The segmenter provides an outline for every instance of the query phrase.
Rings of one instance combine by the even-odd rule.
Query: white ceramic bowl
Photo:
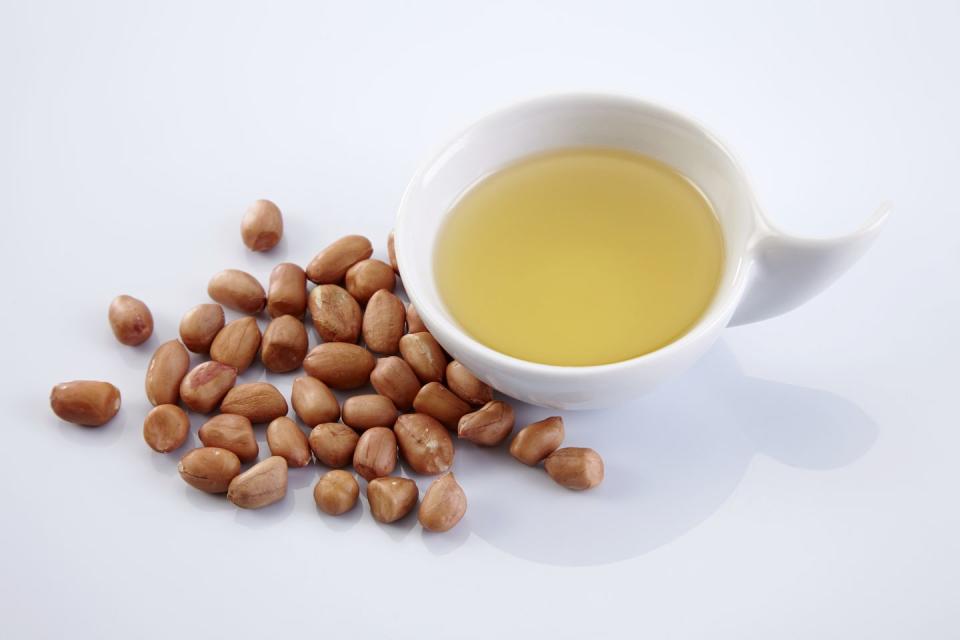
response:
[[[697,123],[663,107],[623,97],[595,95],[566,95],[538,99],[498,111],[467,128],[414,175],[400,203],[395,232],[395,249],[405,289],[429,330],[449,353],[500,392],[534,404],[564,409],[596,408],[612,405],[643,394],[660,382],[683,371],[707,350],[725,326],[756,321],[791,310],[823,289],[860,257],[878,232],[887,213],[884,208],[862,230],[839,239],[813,240],[789,237],[773,228],[759,209],[741,167],[721,143]],[[468,335],[451,316],[439,294],[434,276],[434,245],[443,220],[461,194],[480,179],[525,156],[557,148],[578,146],[607,146],[643,153],[669,164],[697,184],[711,202],[719,218],[725,241],[726,260],[719,288],[701,320],[681,338],[653,352],[614,364],[572,367],[527,362],[493,350]]]

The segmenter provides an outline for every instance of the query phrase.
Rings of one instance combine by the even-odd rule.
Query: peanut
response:
[[[455,452],[452,440],[446,429],[438,422],[429,416],[415,413],[401,415],[397,420],[394,430],[401,454],[413,470],[418,473],[431,475],[444,472],[452,466]]]
[[[266,308],[268,315],[275,318],[284,315],[291,315],[298,318],[303,318],[307,303],[306,276],[304,270],[298,265],[291,263],[281,263],[272,270],[269,279]]]
[[[309,294],[309,307],[312,320],[315,328],[320,337],[326,342],[337,342],[356,343],[361,331],[362,319],[362,313],[359,304],[345,289],[333,284],[323,284],[314,288]]]
[[[482,446],[496,446],[502,442],[508,437],[514,426],[514,412],[510,405],[501,401],[490,401],[477,411],[465,415],[459,420],[457,432],[459,437]]]
[[[227,498],[238,507],[252,509],[262,508],[283,499],[286,493],[288,477],[288,469],[286,461],[281,456],[271,456],[237,476],[230,482],[227,493]]]
[[[438,382],[430,382],[422,387],[414,399],[413,406],[417,412],[431,416],[440,422],[449,429],[456,430],[460,419],[470,411],[470,406]]]
[[[340,515],[354,508],[359,495],[359,485],[351,473],[343,470],[330,470],[319,479],[314,489],[314,498],[318,508],[330,515]]]
[[[393,431],[384,427],[373,427],[362,434],[357,443],[353,458],[354,469],[364,478],[369,481],[376,477],[387,476],[394,470],[397,460],[397,441]]]
[[[375,390],[381,395],[388,397],[399,410],[406,410],[412,408],[414,400],[421,386],[420,382],[407,362],[399,357],[391,356],[378,359],[375,367],[370,376],[370,381]]]
[[[421,503],[418,514],[418,518],[424,529],[435,532],[444,532],[450,530],[461,520],[467,509],[467,500],[465,494],[452,473],[447,473],[434,481],[428,488]]]
[[[179,407],[173,404],[160,404],[152,409],[146,416],[143,426],[143,437],[147,444],[154,450],[161,453],[167,453],[176,449],[183,445],[189,434],[190,421],[186,413]]]
[[[379,522],[387,524],[397,521],[407,515],[417,503],[419,493],[416,483],[409,478],[391,477],[379,477],[369,482],[367,488],[367,496],[373,517]]]
[[[295,378],[292,385],[291,402],[296,415],[308,426],[315,426],[322,423],[339,421],[341,411],[336,397],[326,384],[315,378],[308,376]]]
[[[387,247],[389,262],[394,271],[399,274],[399,269],[395,249],[395,234],[393,230],[391,230],[388,235],[387,243]]]
[[[283,229],[283,222],[282,215],[277,205],[269,200],[261,199],[255,201],[247,210],[241,222],[241,234],[243,242],[250,250],[260,252],[269,250],[276,246],[282,237]]]
[[[232,452],[243,462],[255,461],[259,453],[259,449],[250,420],[244,416],[232,414],[221,414],[212,418],[203,424],[198,431],[198,437],[205,447],[218,447]]]
[[[342,412],[342,420],[344,424],[361,431],[375,427],[393,427],[397,417],[397,409],[389,398],[376,394],[352,396],[344,402]]]
[[[264,382],[257,382],[237,385],[228,391],[221,404],[221,413],[241,415],[247,417],[253,424],[269,422],[288,413],[288,406],[285,398],[274,385]]]
[[[179,327],[180,338],[187,349],[195,353],[208,353],[216,336],[224,326],[225,320],[223,309],[219,304],[211,303],[196,305],[186,313],[181,320]]]
[[[553,452],[562,444],[564,437],[564,423],[561,417],[553,416],[526,426],[515,435],[509,447],[510,454],[518,460],[533,467]]]
[[[446,360],[443,350],[430,333],[426,332],[419,332],[405,335],[400,339],[399,346],[402,357],[406,360],[423,384],[431,382],[443,382],[446,365]]]
[[[406,306],[406,320],[408,333],[412,333],[427,332],[428,330],[422,321],[419,314],[414,305],[411,303]]]
[[[190,366],[190,357],[185,347],[178,340],[171,340],[160,345],[154,353],[149,364],[145,378],[145,390],[148,401],[153,405],[176,404],[179,400],[179,387]]]
[[[399,342],[404,333],[405,312],[403,304],[397,296],[387,290],[381,289],[374,293],[368,302],[362,318],[362,334],[366,347],[372,351],[387,354],[397,353],[399,349]]]
[[[307,437],[296,423],[285,415],[272,420],[266,430],[266,439],[271,455],[280,456],[286,460],[289,467],[302,467],[308,465],[311,459],[311,451]]]
[[[569,447],[556,450],[547,457],[545,463],[545,469],[552,479],[563,487],[574,490],[584,490],[592,488],[600,484],[604,476],[604,467],[602,459],[596,451],[586,448]]]
[[[313,282],[319,284],[328,284],[342,281],[348,269],[354,264],[371,256],[373,251],[371,242],[365,237],[358,235],[349,235],[335,241],[320,252],[311,260],[306,269],[307,277]]]
[[[216,407],[236,381],[237,371],[234,367],[214,361],[208,361],[193,368],[184,378],[180,386],[180,398],[188,408],[199,413],[208,413]]]
[[[290,315],[284,315],[275,318],[269,323],[262,337],[261,350],[261,359],[266,369],[276,373],[288,372],[300,368],[308,349],[308,338],[306,330],[302,322],[298,319]]]
[[[77,380],[58,384],[53,387],[50,396],[50,404],[53,411],[61,420],[84,426],[101,426],[113,418],[121,407],[121,397],[119,389],[108,382],[84,380]]]
[[[362,305],[366,304],[375,292],[382,289],[392,292],[396,284],[396,275],[393,269],[387,264],[375,259],[367,259],[356,263],[345,273],[345,282],[347,291]]]
[[[196,489],[209,493],[226,493],[232,480],[241,473],[241,463],[239,459],[233,452],[218,447],[204,447],[191,450],[180,461],[178,467],[179,474],[183,480]]]
[[[208,283],[208,295],[217,302],[232,309],[249,314],[257,314],[263,309],[266,302],[266,295],[261,284],[250,274],[240,270],[228,269],[214,275]]]
[[[481,406],[493,400],[493,392],[491,387],[477,378],[472,372],[459,362],[455,360],[446,365],[446,382],[448,388],[464,401],[473,406]]]
[[[351,428],[339,423],[322,423],[313,428],[308,439],[310,447],[318,461],[329,467],[336,468],[344,467],[352,461],[359,437]]]
[[[308,353],[303,363],[303,368],[309,375],[318,379],[334,389],[352,389],[362,386],[368,382],[370,374],[375,366],[375,358],[371,353],[362,347],[353,344],[337,342],[319,344]]]
[[[218,333],[210,347],[210,356],[215,361],[232,366],[237,369],[238,373],[243,373],[252,363],[261,344],[261,333],[255,318],[249,316],[240,318],[229,323]]]
[[[108,317],[111,328],[117,340],[125,345],[134,346],[142,344],[152,335],[154,324],[152,315],[149,309],[142,301],[127,295],[120,295],[113,299],[109,307]]]

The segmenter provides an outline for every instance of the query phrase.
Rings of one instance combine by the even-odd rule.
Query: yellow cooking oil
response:
[[[457,323],[476,340],[504,354],[532,362],[570,366],[598,365],[619,362],[654,351],[682,337],[703,315],[718,287],[725,252],[720,225],[709,201],[689,179],[661,161],[625,150],[588,147],[563,149],[528,157],[489,175],[465,191],[452,208],[439,233],[434,254],[436,279],[441,298]]]

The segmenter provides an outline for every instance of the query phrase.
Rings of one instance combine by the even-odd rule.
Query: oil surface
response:
[[[521,359],[546,364],[581,366],[617,362],[651,352],[683,336],[705,312],[719,284],[724,250],[720,226],[708,200],[688,179],[667,165],[646,156],[620,150],[597,148],[572,148],[529,157],[487,177],[465,192],[450,212],[438,237],[434,257],[439,293],[454,319],[472,336],[493,349]]]

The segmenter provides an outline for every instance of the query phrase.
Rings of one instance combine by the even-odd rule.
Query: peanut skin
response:
[[[249,314],[257,314],[263,309],[266,303],[266,294],[261,284],[250,274],[240,270],[228,269],[214,275],[208,283],[208,295],[217,302],[232,309]]]
[[[296,264],[290,263],[281,263],[272,270],[269,280],[266,307],[268,315],[273,318],[285,315],[291,315],[297,318],[303,318],[307,303],[306,276],[304,270]]]
[[[354,508],[359,495],[359,486],[352,474],[346,471],[334,469],[324,474],[317,483],[314,489],[314,499],[319,509],[330,515],[340,515]]]
[[[443,382],[447,363],[443,350],[430,333],[426,332],[420,332],[404,335],[399,342],[399,347],[402,357],[408,363],[422,383],[426,384],[430,382]]]
[[[277,205],[268,200],[261,199],[256,201],[248,208],[241,222],[241,234],[244,244],[252,251],[260,252],[269,250],[276,246],[282,237],[283,229],[283,222],[282,215]]]
[[[378,359],[375,367],[370,376],[370,381],[376,392],[391,399],[396,407],[401,410],[409,410],[413,405],[414,400],[421,387],[421,383],[412,369],[402,358],[393,356]]]
[[[319,284],[331,284],[341,282],[349,268],[356,263],[370,257],[373,251],[372,245],[366,237],[358,235],[350,235],[339,239],[322,250],[311,260],[306,269],[306,275],[313,282]]]
[[[569,447],[556,450],[547,457],[545,463],[545,469],[552,479],[563,487],[574,490],[585,490],[595,487],[601,483],[604,477],[604,467],[602,459],[596,451],[586,448]]]
[[[176,404],[179,400],[179,390],[181,382],[189,370],[190,358],[186,349],[178,340],[172,340],[161,344],[154,353],[149,364],[145,378],[145,390],[148,401],[155,406],[166,404]]]
[[[113,418],[121,407],[121,398],[119,389],[110,383],[101,381],[78,380],[57,384],[51,391],[50,402],[53,412],[63,420],[83,426],[94,427],[101,426]]]
[[[125,345],[134,346],[142,344],[152,335],[154,324],[152,315],[148,307],[141,301],[128,295],[119,295],[112,301],[109,308],[108,317],[111,328],[117,340]]]
[[[219,304],[211,303],[196,305],[186,313],[181,320],[179,327],[180,338],[188,350],[195,353],[209,353],[212,344],[216,336],[226,323],[223,309]]]
[[[528,425],[520,430],[514,437],[508,449],[513,457],[527,465],[534,466],[553,452],[562,444],[564,437],[564,425],[561,417],[555,416]]]
[[[241,471],[241,463],[238,457],[230,451],[215,447],[202,447],[188,452],[180,461],[178,467],[179,474],[183,480],[193,487],[204,492],[218,494],[227,492],[230,483]]]
[[[467,500],[465,494],[452,473],[447,473],[434,481],[428,488],[421,503],[418,515],[419,520],[424,529],[435,532],[444,532],[450,530],[461,520],[467,509]]]

